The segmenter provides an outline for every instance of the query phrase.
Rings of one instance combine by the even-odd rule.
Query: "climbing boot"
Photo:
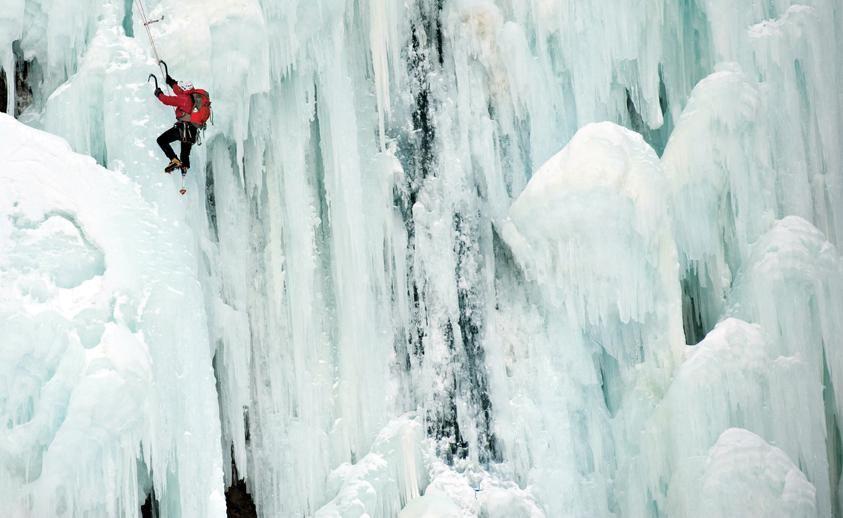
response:
[[[176,158],[172,158],[170,162],[165,168],[164,170],[166,173],[170,173],[176,169],[182,167],[182,165],[181,161]]]
[[[187,174],[189,167],[182,164],[180,164],[180,168],[182,177],[185,177]]]

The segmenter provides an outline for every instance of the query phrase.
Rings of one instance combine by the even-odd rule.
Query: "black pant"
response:
[[[190,163],[189,159],[192,146],[195,143],[198,132],[198,128],[192,124],[187,122],[177,122],[174,126],[160,135],[157,139],[158,144],[165,154],[171,160],[177,157],[170,144],[176,141],[181,141],[180,160],[185,167],[189,167]]]

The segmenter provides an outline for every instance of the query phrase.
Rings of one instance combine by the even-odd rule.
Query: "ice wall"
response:
[[[166,222],[126,176],[102,169],[91,158],[75,154],[62,139],[30,128],[5,115],[0,115],[0,174],[4,187],[0,200],[0,276],[3,288],[0,304],[0,353],[2,360],[0,455],[0,491],[7,516],[135,516],[148,491],[154,490],[163,513],[172,516],[221,516],[225,515],[217,406],[204,311],[193,246],[186,226]]]
[[[740,2],[721,0],[643,1],[371,0],[347,3],[330,0],[145,0],[157,46],[175,76],[211,90],[216,119],[194,156],[186,200],[177,200],[153,142],[172,116],[151,97],[145,75],[156,70],[137,11],[126,1],[0,0],[0,68],[16,71],[33,98],[20,119],[66,138],[74,149],[131,178],[144,201],[181,234],[203,294],[189,306],[207,316],[206,361],[195,366],[214,370],[219,400],[220,454],[206,461],[222,463],[226,483],[244,477],[261,515],[400,516],[670,516],[678,509],[700,509],[693,493],[703,483],[712,496],[737,486],[793,516],[836,514],[840,480],[837,335],[841,187],[841,8],[835,0]],[[750,470],[729,460],[744,455],[771,483],[738,485]],[[740,514],[739,502],[725,498],[711,513]],[[164,507],[165,516],[186,516],[182,509]],[[77,249],[80,265],[96,262]],[[174,390],[182,403],[198,397]]]

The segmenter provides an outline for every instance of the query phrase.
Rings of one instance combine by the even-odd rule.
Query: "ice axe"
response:
[[[158,86],[158,77],[154,74],[149,74],[149,78],[148,76],[146,79],[147,84],[151,78],[155,83],[155,90],[156,92],[161,89]]]

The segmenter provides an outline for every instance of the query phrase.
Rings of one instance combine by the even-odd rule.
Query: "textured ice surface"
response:
[[[0,180],[4,186],[0,198],[0,279],[3,289],[0,301],[0,411],[0,493],[7,516],[136,516],[150,476],[161,504],[168,514],[186,516],[224,516],[224,506],[217,405],[195,256],[186,227],[168,223],[139,195],[137,186],[122,175],[102,169],[90,157],[74,154],[63,140],[25,126],[0,113]]]
[[[608,515],[612,481],[625,471],[630,454],[637,450],[637,434],[647,413],[665,390],[682,344],[680,292],[677,285],[676,254],[667,212],[665,181],[657,155],[639,135],[609,122],[583,127],[563,150],[540,168],[512,207],[502,233],[529,284],[505,286],[514,293],[524,290],[526,301],[515,295],[498,314],[502,333],[492,342],[503,348],[493,356],[492,371],[498,372],[493,391],[495,406],[504,416],[499,427],[501,442],[522,480],[530,480],[549,514]],[[525,352],[516,352],[522,336],[532,336]],[[567,440],[547,447],[559,431]],[[517,329],[511,335],[505,332],[510,325]],[[528,301],[541,304],[537,312]]]
[[[729,428],[722,433],[704,458],[699,459],[695,467],[685,474],[685,485],[680,486],[690,501],[684,505],[671,508],[671,515],[694,517],[711,517],[742,516],[775,517],[781,516],[798,517],[829,516],[827,512],[817,512],[815,489],[795,463],[781,450],[769,444],[757,435],[741,428]]]
[[[157,71],[138,12],[125,0],[0,0],[0,67],[8,79],[2,93],[25,109],[20,120],[60,136],[113,173],[87,165],[79,173],[64,145],[35,188],[0,156],[0,174],[16,178],[3,190],[2,265],[16,287],[1,299],[16,313],[52,308],[37,325],[19,317],[1,329],[9,374],[0,386],[0,410],[11,418],[0,443],[1,495],[20,515],[40,504],[67,515],[132,513],[154,485],[162,517],[213,516],[224,484],[244,478],[261,516],[717,516],[763,515],[832,516],[840,513],[841,272],[837,247],[843,237],[841,6],[837,0],[525,1],[486,0],[145,0],[159,50],[175,76],[211,90],[216,121],[194,152],[186,199],[175,196],[178,181],[163,175],[154,137],[170,125],[173,112],[155,103],[145,76]],[[41,135],[5,121],[0,145],[54,149]],[[64,422],[99,426],[92,442],[79,433],[55,444]],[[23,199],[44,201],[32,219],[13,217]],[[124,405],[83,395],[107,384]],[[38,436],[17,430],[24,421],[41,427]],[[91,361],[103,377],[82,381]],[[126,343],[137,355],[117,355]]]
[[[644,458],[650,459],[648,485],[637,489],[652,493],[659,507],[672,516],[677,511],[665,506],[669,492],[671,506],[680,505],[684,509],[698,509],[694,488],[697,483],[686,475],[715,443],[723,430],[732,427],[740,427],[767,438],[795,460],[816,487],[818,515],[828,515],[829,488],[827,459],[823,453],[825,441],[824,408],[822,387],[804,359],[798,355],[779,356],[773,338],[766,335],[762,327],[734,319],[725,319],[689,352],[689,357],[678,370],[669,390],[648,426],[643,440]],[[677,513],[682,517],[690,510]]]

